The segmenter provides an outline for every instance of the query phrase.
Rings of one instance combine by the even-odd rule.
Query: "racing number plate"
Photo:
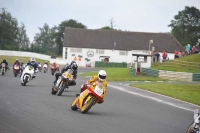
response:
[[[103,88],[102,88],[98,86],[96,86],[94,91],[97,95],[101,96],[103,93]]]

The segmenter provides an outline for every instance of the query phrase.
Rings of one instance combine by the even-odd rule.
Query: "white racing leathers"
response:
[[[29,82],[33,77],[34,73],[34,69],[31,65],[27,65],[23,71],[22,75],[21,76],[21,85],[25,86],[27,82]]]

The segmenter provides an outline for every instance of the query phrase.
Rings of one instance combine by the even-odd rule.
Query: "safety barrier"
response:
[[[132,76],[136,76],[136,69],[134,68],[130,68],[129,70],[129,74]]]
[[[143,75],[151,76],[154,77],[158,77],[162,79],[176,80],[179,81],[200,81],[200,73],[195,73],[181,72],[167,71],[161,70],[157,70],[149,68],[142,68],[142,71]]]

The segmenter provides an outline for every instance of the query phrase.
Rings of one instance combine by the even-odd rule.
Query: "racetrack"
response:
[[[91,108],[87,114],[81,114],[80,111],[71,111],[71,103],[75,97],[75,94],[79,92],[81,84],[85,83],[88,78],[78,76],[77,81],[77,85],[69,88],[67,92],[63,92],[62,96],[51,95],[51,88],[54,78],[49,71],[46,73],[39,72],[36,78],[34,79],[25,86],[21,86],[20,79],[19,77],[14,77],[12,71],[8,71],[4,76],[0,75],[0,133],[64,133],[62,132],[71,133],[185,133],[193,120],[193,110],[200,107],[159,95],[138,89],[129,87],[118,82],[108,82],[107,94],[105,97],[105,102],[102,104],[98,104]],[[81,73],[81,72],[98,70],[98,68],[79,68],[78,72]]]

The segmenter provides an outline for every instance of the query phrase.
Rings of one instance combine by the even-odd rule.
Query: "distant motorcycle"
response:
[[[56,71],[59,71],[59,66],[57,64],[56,66],[52,65],[50,66],[51,72],[51,74],[54,75]]]
[[[67,89],[70,83],[73,79],[73,77],[72,72],[69,68],[68,71],[64,72],[61,76],[60,75],[56,83],[56,85],[53,85],[52,89],[52,93],[54,96],[57,92],[57,94],[59,97],[64,91],[66,87]]]
[[[46,64],[43,65],[44,73],[46,73],[48,69],[48,65]]]
[[[15,64],[13,68],[13,72],[15,77],[18,77],[16,76],[20,73],[20,69],[21,70],[19,65],[17,64]]]
[[[25,86],[27,83],[28,82],[33,78],[34,73],[34,69],[31,65],[27,65],[23,71],[22,75],[21,76],[21,85]]]
[[[7,64],[3,63],[1,65],[1,74],[4,75],[6,71],[6,65]]]
[[[187,132],[188,133],[200,133],[200,114],[198,109],[194,110],[194,120],[192,124],[190,126]]]
[[[42,69],[42,65],[40,64],[38,64],[38,69],[41,73]]]
[[[78,109],[84,114],[88,112],[91,108],[93,106],[97,103],[102,99],[102,96],[104,92],[104,87],[102,83],[100,83],[96,82],[89,86],[91,87],[85,90],[79,95],[74,99],[71,105],[71,109],[73,110],[77,110]]]

